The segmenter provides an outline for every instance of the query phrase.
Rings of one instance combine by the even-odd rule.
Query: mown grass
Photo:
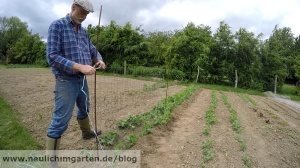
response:
[[[14,68],[45,68],[45,67],[40,65],[34,64],[10,64],[6,65],[0,64],[0,68],[5,68],[9,69]]]
[[[282,90],[277,94],[290,97],[290,99],[296,101],[300,101],[300,96],[298,95],[296,95],[297,87],[293,85],[291,85],[285,84],[284,86],[283,84]]]
[[[208,84],[199,84],[200,87],[203,88],[214,90],[221,91],[235,92],[240,93],[248,94],[252,95],[265,96],[264,93],[256,90],[252,90],[240,88],[236,88],[229,86],[218,85]]]
[[[26,127],[25,127],[19,122],[12,109],[4,100],[2,96],[0,94],[0,146],[0,150],[34,150],[41,149],[41,145],[35,140]]]
[[[266,96],[263,92],[255,90],[246,89],[240,88],[235,88],[231,86],[216,85],[210,84],[199,84],[200,87],[213,90],[222,91],[234,92],[239,93],[252,95],[265,96]],[[277,93],[278,95],[282,95],[290,97],[290,99],[296,101],[300,101],[300,96],[296,95],[295,92],[297,88],[296,86],[290,85],[285,84],[280,92],[281,93]]]
[[[284,84],[280,93],[285,94],[286,94],[290,95],[295,94],[296,88],[296,86],[287,84],[285,84],[285,86]]]

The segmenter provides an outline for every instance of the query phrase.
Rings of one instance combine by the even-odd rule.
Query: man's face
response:
[[[81,6],[77,5],[73,5],[75,6],[73,11],[72,13],[72,17],[73,21],[77,24],[81,24],[86,18],[89,13],[89,12],[84,10]]]

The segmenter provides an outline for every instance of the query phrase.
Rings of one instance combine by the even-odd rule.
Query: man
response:
[[[85,29],[80,25],[86,18],[89,13],[93,11],[93,6],[89,0],[74,0],[74,1],[71,7],[71,12],[64,17],[53,22],[49,27],[47,41],[47,59],[49,64],[56,79],[56,83],[54,92],[55,96],[55,105],[51,123],[48,129],[47,135],[46,150],[59,150],[60,140],[62,135],[66,130],[70,121],[75,104],[77,107],[77,120],[82,131],[82,139],[89,139],[101,134],[101,131],[95,133],[90,127],[90,123],[88,115],[89,109],[89,98],[88,87],[85,75],[90,75],[94,74],[97,68],[105,69],[106,66],[102,59],[103,58],[92,43]],[[94,61],[95,65],[91,66]]]

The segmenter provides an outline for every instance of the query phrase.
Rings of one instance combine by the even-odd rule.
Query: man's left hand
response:
[[[104,70],[106,69],[106,65],[105,64],[102,60],[99,60],[94,66],[97,70],[98,68]]]

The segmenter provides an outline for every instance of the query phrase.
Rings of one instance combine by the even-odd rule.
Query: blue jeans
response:
[[[54,111],[51,123],[48,129],[47,136],[51,138],[60,138],[65,131],[67,130],[70,119],[71,119],[75,104],[76,104],[77,108],[77,119],[83,119],[87,117],[89,112],[89,93],[88,88],[87,81],[84,75],[78,76],[57,76],[56,79],[55,92],[54,90],[55,98],[55,102]]]

